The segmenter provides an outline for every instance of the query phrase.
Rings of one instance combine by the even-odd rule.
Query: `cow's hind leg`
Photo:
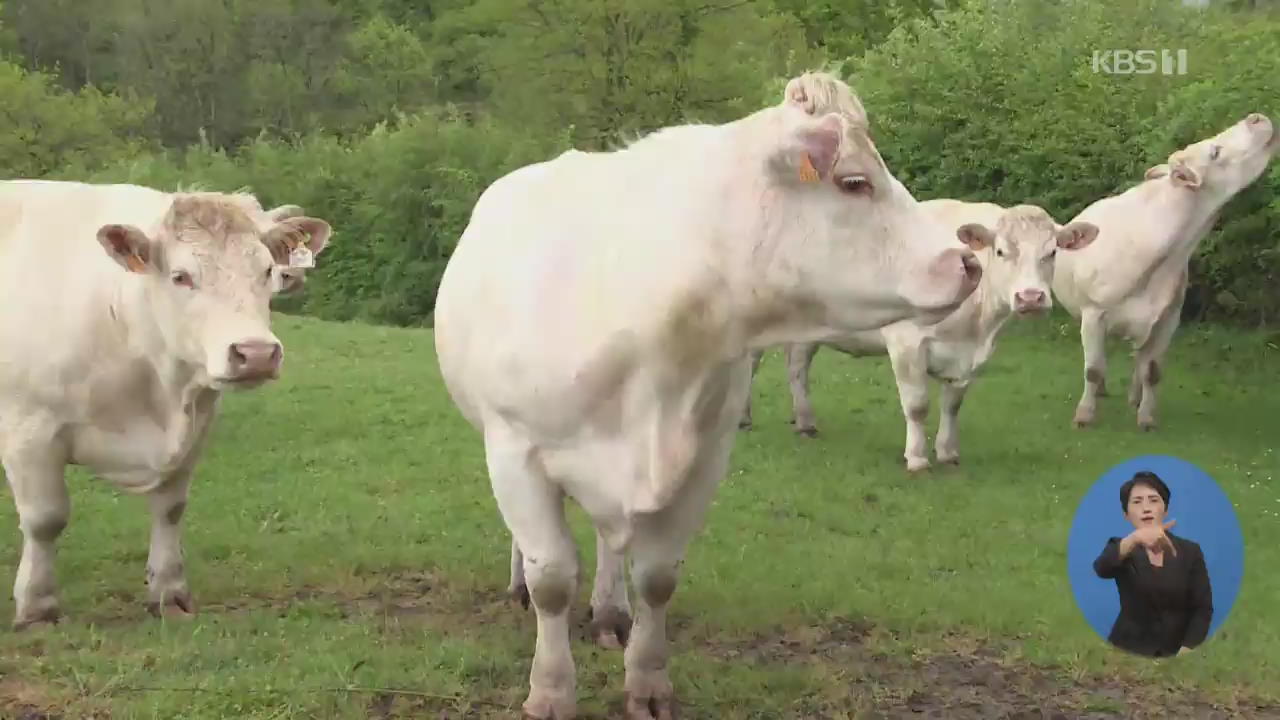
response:
[[[186,509],[191,475],[189,471],[180,471],[172,476],[163,484],[147,495],[152,518],[150,547],[146,570],[146,580],[148,587],[147,609],[152,615],[170,617],[188,617],[195,614],[194,602],[186,580],[181,541],[181,522]]]
[[[610,649],[620,649],[627,645],[632,625],[631,608],[627,593],[625,566],[625,554],[611,551],[601,532],[596,532],[596,568],[590,605],[590,632],[595,642],[602,647]]]
[[[529,678],[530,690],[523,708],[526,717],[541,720],[570,720],[576,716],[575,667],[570,648],[569,620],[571,603],[577,587],[578,571],[577,550],[565,516],[564,495],[545,475],[534,448],[510,430],[493,423],[486,427],[486,459],[492,487],[499,509],[523,558],[524,577],[537,620],[536,643]]]
[[[70,515],[70,500],[64,477],[65,456],[51,439],[33,439],[24,427],[23,432],[8,434],[3,461],[4,470],[13,495],[23,539],[22,550],[14,585],[15,613],[13,623],[14,629],[21,629],[40,623],[54,623],[60,616],[55,568],[56,556],[56,541],[68,523]]]
[[[676,708],[673,686],[668,675],[669,646],[666,633],[667,608],[677,586],[679,571],[689,541],[702,525],[706,510],[727,467],[728,446],[713,447],[710,443],[693,469],[685,486],[663,511],[636,517],[630,550],[632,583],[635,591],[635,620],[624,657],[625,673],[625,720],[669,720],[675,716]]]

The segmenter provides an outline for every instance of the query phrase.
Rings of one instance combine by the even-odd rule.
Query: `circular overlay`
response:
[[[1211,585],[1213,612],[1206,642],[1211,638],[1227,617],[1237,597],[1243,576],[1244,552],[1242,533],[1231,501],[1213,479],[1193,464],[1172,456],[1150,455],[1135,458],[1112,467],[1098,480],[1080,502],[1073,521],[1068,542],[1068,573],[1077,605],[1092,628],[1105,640],[1109,635],[1120,609],[1116,580],[1099,578],[1095,573],[1093,563],[1110,537],[1124,537],[1135,529],[1124,517],[1120,502],[1119,488],[1138,471],[1152,471],[1170,488],[1170,499],[1166,521],[1176,521],[1169,532],[1197,543],[1202,550]]]

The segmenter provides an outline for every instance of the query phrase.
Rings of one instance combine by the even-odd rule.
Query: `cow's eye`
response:
[[[193,282],[190,274],[184,271],[175,271],[171,276],[172,282],[176,285],[189,288],[193,287]]]
[[[868,178],[863,175],[855,175],[841,176],[837,181],[841,190],[845,193],[866,195],[871,193],[873,189],[872,184]]]
[[[1001,248],[997,248],[996,251],[996,255],[999,257],[1003,257],[1005,256],[1005,252]]]
[[[1217,145],[1212,145],[1210,152],[1210,159],[1214,160],[1218,159],[1221,150],[1221,146]]]
[[[264,276],[264,280],[268,282],[272,279],[273,272],[274,268],[271,266],[267,266]]]

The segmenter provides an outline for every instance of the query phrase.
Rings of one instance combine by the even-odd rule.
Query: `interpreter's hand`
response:
[[[1161,525],[1154,525],[1146,526],[1134,530],[1130,535],[1136,543],[1153,550],[1168,550],[1171,554],[1176,556],[1176,551],[1165,531],[1175,525],[1176,520],[1171,520]]]

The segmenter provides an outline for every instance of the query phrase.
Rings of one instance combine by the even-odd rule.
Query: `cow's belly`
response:
[[[887,346],[884,336],[880,330],[871,330],[843,336],[835,340],[827,341],[822,344],[854,357],[867,357],[887,354]]]

